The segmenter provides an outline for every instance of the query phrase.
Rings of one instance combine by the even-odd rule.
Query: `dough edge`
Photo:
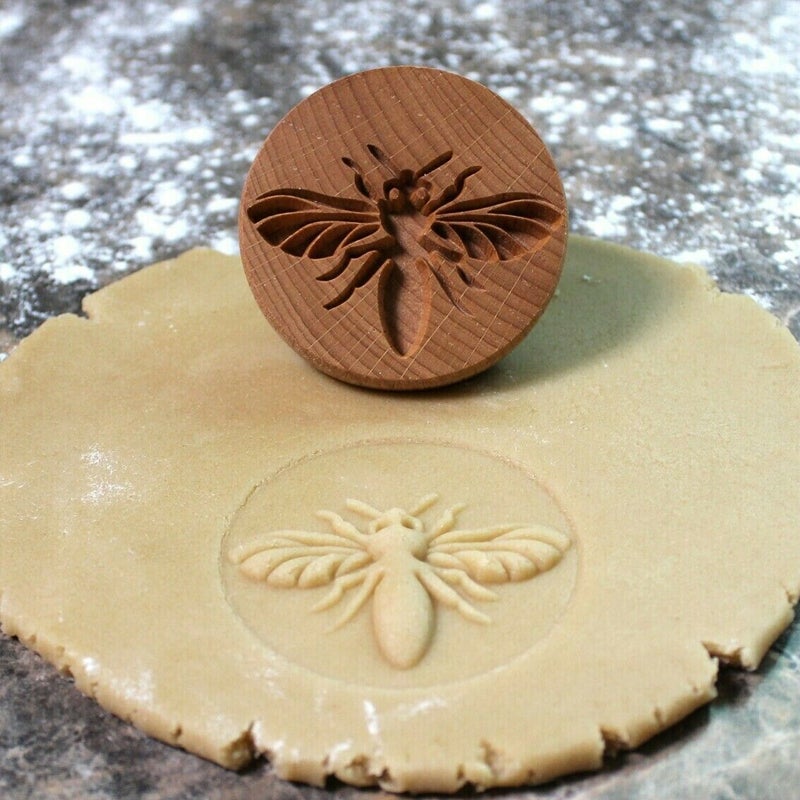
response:
[[[390,791],[455,791],[467,784],[480,788],[545,782],[565,773],[600,768],[605,752],[634,747],[714,698],[718,658],[754,670],[775,638],[791,623],[800,588],[800,575],[794,583],[777,587],[773,617],[754,641],[730,647],[726,642],[699,642],[686,657],[694,664],[695,678],[689,693],[673,698],[663,707],[654,708],[652,719],[626,731],[624,721],[609,719],[591,729],[586,729],[581,743],[563,750],[555,736],[552,754],[531,764],[508,755],[506,748],[487,739],[479,743],[473,759],[446,770],[419,762],[408,765],[401,752],[381,755],[377,753],[337,756],[331,752],[299,756],[269,735],[261,722],[250,721],[245,725],[233,721],[221,732],[218,718],[212,730],[187,731],[166,709],[146,713],[134,708],[82,667],[80,657],[46,636],[33,634],[23,609],[15,609],[13,601],[4,591],[0,596],[0,615],[5,633],[17,637],[64,673],[72,675],[78,687],[108,710],[167,743],[181,746],[226,767],[238,769],[262,754],[270,758],[279,777],[322,785],[330,775],[359,786],[378,785]],[[143,281],[148,270],[177,271],[208,259],[232,269],[238,265],[238,258],[221,256],[210,251],[196,250],[152,267],[89,296],[84,305],[90,321],[76,320],[79,325],[103,323],[107,300],[113,304],[117,291],[124,292],[133,280]],[[721,293],[700,267],[681,267],[697,287],[717,294],[719,302],[737,304],[743,313],[757,316],[785,339],[786,354],[793,359],[795,369],[800,366],[796,342],[781,324],[749,298]],[[624,254],[632,251],[571,236],[571,247],[613,248]],[[30,338],[43,338],[52,325],[46,324]],[[10,358],[18,359],[29,345],[22,344]],[[655,265],[662,260],[636,253],[635,258],[652,259]]]

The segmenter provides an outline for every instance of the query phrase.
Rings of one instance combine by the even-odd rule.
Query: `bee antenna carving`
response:
[[[344,156],[341,161],[354,172],[354,185],[356,189],[360,194],[368,199],[374,199],[370,190],[364,179],[360,166],[350,157]]]
[[[460,196],[464,189],[466,182],[471,176],[480,171],[481,167],[476,165],[468,167],[457,175],[455,181],[435,198],[431,198],[421,210],[424,215],[429,215],[437,211],[449,202]]]
[[[436,157],[416,171],[412,177],[415,182],[422,177],[431,173],[443,166],[451,160],[453,156],[452,150],[448,150]]]
[[[367,144],[367,149],[374,159],[382,166],[390,172],[393,177],[398,178],[402,172],[397,169],[388,155],[377,146],[373,144]]]

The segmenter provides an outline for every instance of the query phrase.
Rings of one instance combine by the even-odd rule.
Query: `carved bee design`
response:
[[[347,303],[358,289],[376,280],[386,341],[401,355],[412,354],[420,343],[426,292],[438,288],[460,312],[470,314],[465,297],[482,288],[477,274],[486,262],[508,261],[531,254],[544,245],[564,214],[541,196],[530,192],[511,192],[461,200],[469,178],[482,168],[476,165],[462,170],[450,184],[438,191],[434,185],[437,173],[454,158],[452,151],[445,151],[417,169],[402,168],[375,144],[368,144],[366,150],[385,176],[379,190],[370,185],[360,164],[347,155],[341,160],[353,173],[354,197],[328,195],[305,189],[275,189],[259,195],[247,208],[248,217],[264,240],[291,255],[328,262],[315,278],[332,286],[332,294],[323,307],[330,310]]]
[[[497,594],[483,585],[527,580],[554,567],[572,544],[568,535],[545,525],[520,526],[508,524],[461,530],[456,528],[458,514],[466,507],[461,504],[447,508],[429,530],[418,516],[435,504],[440,496],[431,493],[420,500],[409,512],[399,507],[381,511],[359,500],[347,499],[346,508],[369,521],[365,532],[333,511],[321,510],[317,514],[331,529],[329,533],[297,530],[279,530],[257,538],[230,551],[229,557],[245,577],[282,588],[313,588],[330,585],[331,589],[313,608],[314,612],[329,609],[339,604],[352,589],[350,599],[332,629],[339,628],[352,619],[371,598],[373,631],[381,655],[396,669],[412,668],[427,653],[435,627],[434,601],[452,609],[471,622],[487,624],[491,619],[470,602],[497,600]]]

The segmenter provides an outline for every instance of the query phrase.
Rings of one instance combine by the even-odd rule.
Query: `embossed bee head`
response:
[[[370,533],[376,533],[388,527],[402,527],[411,530],[419,531],[423,529],[423,525],[422,521],[400,508],[393,508],[382,513],[367,526]]]
[[[398,507],[391,508],[385,511],[381,511],[358,500],[349,500],[347,504],[350,509],[371,520],[368,526],[368,533],[373,534],[390,527],[398,527],[416,531],[424,531],[424,523],[418,516],[433,505],[438,500],[438,495],[427,495],[414,506],[410,512]]]

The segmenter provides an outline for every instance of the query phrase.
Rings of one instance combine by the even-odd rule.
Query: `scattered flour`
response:
[[[0,9],[0,39],[9,37],[22,28],[26,20],[26,16],[22,5],[20,4],[15,7],[7,9]]]
[[[86,183],[78,181],[70,181],[60,186],[60,193],[64,199],[73,202],[85,198],[89,195],[90,190]]]
[[[331,80],[352,71],[394,63],[429,64],[455,70],[486,83],[532,119],[559,163],[570,203],[571,228],[671,256],[699,261],[714,271],[726,289],[747,285],[749,263],[758,269],[758,291],[784,319],[800,304],[798,280],[785,284],[797,269],[800,228],[800,28],[791,2],[775,2],[768,14],[759,0],[712,1],[706,12],[718,21],[711,27],[691,10],[657,29],[626,19],[623,5],[543,5],[536,13],[498,0],[408,0],[317,0],[301,4],[278,0],[272,4],[153,0],[136,5],[114,0],[65,6],[58,20],[43,22],[29,3],[11,2],[0,7],[0,66],[6,63],[8,92],[0,100],[7,140],[0,164],[0,186],[25,187],[7,206],[0,246],[0,323],[20,336],[61,307],[44,305],[55,293],[37,285],[98,286],[146,263],[201,244],[236,253],[236,215],[240,185],[262,139],[290,106]],[[32,50],[24,38],[33,25],[40,33]],[[608,36],[628,24],[625,41]]]
[[[118,469],[114,456],[98,448],[94,448],[81,455],[81,461],[85,477],[85,481],[89,488],[81,498],[84,503],[95,506],[110,502],[116,497],[131,493],[134,489],[133,485],[128,482],[119,482],[116,476]]]
[[[474,9],[472,13],[475,19],[481,21],[493,20],[498,14],[498,8],[496,3],[492,2],[480,2]]]
[[[94,272],[87,267],[79,265],[58,266],[53,269],[52,275],[55,280],[60,283],[70,283],[78,281],[92,281],[94,277]]]
[[[611,116],[608,123],[599,125],[595,132],[598,140],[602,143],[618,148],[625,147],[629,147],[634,137],[634,131],[631,126],[630,117],[627,113],[617,112]]]
[[[702,266],[706,268],[710,267],[713,261],[712,254],[706,249],[697,249],[699,250],[685,251],[677,253],[673,256],[674,260],[680,263],[694,264]]]

